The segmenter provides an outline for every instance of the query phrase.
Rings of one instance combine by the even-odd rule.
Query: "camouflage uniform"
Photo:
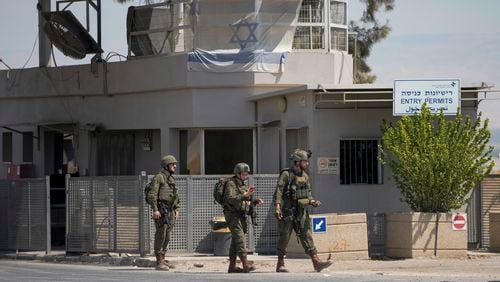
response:
[[[318,207],[322,203],[312,198],[312,191],[309,176],[303,169],[307,169],[310,152],[298,149],[293,152],[291,158],[294,162],[294,168],[283,171],[280,175],[276,189],[273,197],[275,209],[275,215],[278,219],[279,238],[277,248],[278,260],[276,268],[276,272],[289,272],[285,267],[284,259],[292,230],[295,231],[306,253],[311,257],[313,264],[315,270],[319,272],[333,264],[330,260],[324,262],[320,260],[317,254],[317,250],[314,244],[311,231],[309,213],[307,209],[310,206]]]
[[[296,230],[300,232],[297,234],[304,249],[308,255],[313,255],[317,253],[311,234],[309,213],[306,209],[312,199],[312,192],[308,174],[305,172],[295,172],[293,169],[282,171],[274,195],[274,203],[280,204],[283,215],[283,219],[278,221],[279,239],[277,249],[278,255],[286,256],[286,251],[294,225],[296,224]]]
[[[241,173],[249,173],[250,169],[248,165],[244,163],[237,163],[234,169],[234,176],[226,182],[224,197],[224,214],[226,222],[231,232],[232,238],[229,253],[229,263],[228,273],[241,272],[247,273],[256,269],[249,265],[247,258],[246,240],[247,226],[247,215],[252,204],[252,196],[248,194],[249,188],[241,178]],[[240,257],[243,269],[236,267],[236,257]]]
[[[250,206],[250,198],[245,198],[243,194],[248,190],[248,188],[243,181],[236,177],[232,177],[226,184],[224,212],[225,219],[228,225],[232,235],[232,239],[229,254],[230,257],[235,257],[247,254],[246,245],[245,247],[247,228],[247,220],[246,215]]]
[[[175,177],[168,171],[164,169],[153,178],[153,186],[148,196],[148,201],[151,205],[153,211],[158,211],[157,201],[159,200],[164,202],[168,208],[172,211],[170,219],[171,225],[165,225],[163,219],[154,220],[156,228],[154,244],[154,251],[156,255],[166,253],[167,247],[170,240],[170,234],[175,223],[174,211],[178,209],[180,203],[177,191],[177,187],[175,185]]]

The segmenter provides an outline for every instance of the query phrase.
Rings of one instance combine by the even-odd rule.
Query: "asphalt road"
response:
[[[226,280],[237,281],[264,281],[268,282],[295,281],[482,281],[476,277],[453,277],[435,276],[427,275],[423,276],[407,275],[385,275],[381,273],[316,273],[312,272],[304,273],[272,273],[274,272],[261,273],[257,272],[249,274],[230,274],[219,272],[198,272],[194,273],[164,272],[156,271],[150,268],[122,267],[95,265],[56,264],[28,261],[20,261],[0,260],[0,281],[139,281],[143,282],[150,281],[222,281]]]

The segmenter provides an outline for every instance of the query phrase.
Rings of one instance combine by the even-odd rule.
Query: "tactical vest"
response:
[[[312,198],[312,191],[311,186],[308,180],[308,176],[304,171],[301,176],[296,175],[292,170],[288,170],[289,180],[287,186],[284,190],[288,192],[293,203],[299,202],[302,199],[308,199]]]
[[[164,174],[164,178],[166,182],[162,183],[160,187],[159,188],[158,199],[164,201],[170,207],[171,207],[177,204],[178,200],[178,189],[175,184],[175,181],[172,175],[168,175]]]

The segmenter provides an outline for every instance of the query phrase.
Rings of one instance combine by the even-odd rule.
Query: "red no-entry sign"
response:
[[[467,223],[466,214],[464,213],[453,213],[452,218],[452,229],[455,230],[467,230]]]

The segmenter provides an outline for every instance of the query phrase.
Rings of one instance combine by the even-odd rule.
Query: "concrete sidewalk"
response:
[[[361,275],[398,275],[419,276],[417,275],[444,277],[476,277],[480,280],[500,280],[500,254],[481,252],[469,252],[467,258],[459,259],[422,258],[398,260],[385,259],[377,260],[337,261],[328,269],[322,273],[329,273]],[[153,256],[142,257],[131,254],[120,254],[116,253],[81,255],[66,255],[62,252],[52,252],[49,256],[42,252],[24,252],[20,253],[4,252],[0,254],[0,259],[23,260],[33,260],[54,263],[98,264],[115,266],[148,267],[155,267],[155,260]],[[190,253],[169,253],[166,258],[175,265],[173,272],[227,272],[228,258],[204,254]],[[257,272],[263,273],[267,272],[274,273],[277,256],[259,255],[250,255],[249,258],[257,268]],[[306,259],[286,259],[286,266],[293,273],[314,272],[311,261]]]

